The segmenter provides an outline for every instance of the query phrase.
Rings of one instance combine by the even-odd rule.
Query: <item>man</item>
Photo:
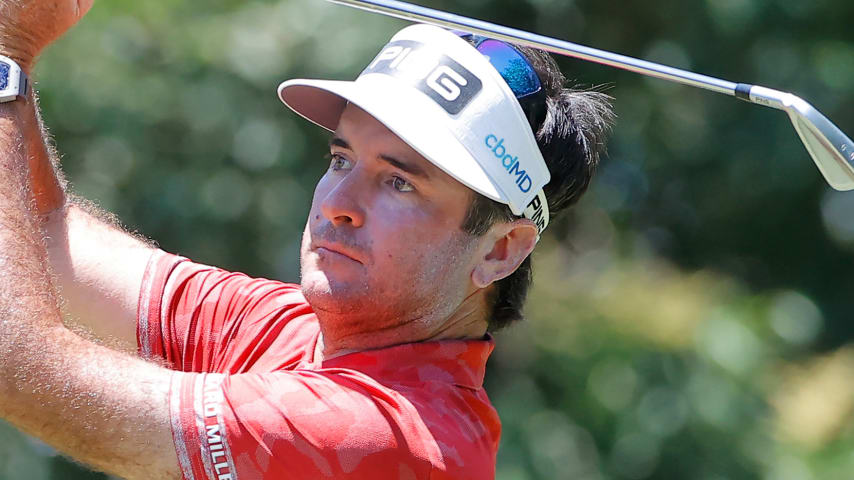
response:
[[[398,33],[355,82],[289,81],[280,86],[280,98],[294,111],[331,130],[329,170],[317,184],[303,239],[301,287],[247,276],[197,264],[165,253],[130,235],[63,191],[38,125],[34,97],[11,75],[0,108],[0,389],[0,416],[93,467],[127,478],[492,478],[501,425],[482,387],[485,364],[494,343],[487,333],[518,319],[530,278],[530,254],[550,218],[576,201],[590,180],[612,114],[601,95],[563,90],[563,78],[547,54],[426,26],[413,26]],[[29,73],[39,52],[86,13],[92,2],[71,0],[1,0],[0,59],[9,71]],[[68,314],[102,338],[115,339],[117,351],[81,338],[63,327],[54,278]]]

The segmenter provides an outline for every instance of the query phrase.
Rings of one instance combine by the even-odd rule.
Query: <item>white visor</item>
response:
[[[429,25],[413,25],[398,32],[355,81],[338,81],[295,79],[282,83],[278,90],[281,100],[296,113],[330,131],[334,131],[349,101],[371,115],[420,154],[464,185],[491,199],[508,205],[513,213],[533,220],[541,234],[548,224],[549,214],[542,188],[551,178],[528,121],[513,92],[489,60],[463,39],[449,31]]]

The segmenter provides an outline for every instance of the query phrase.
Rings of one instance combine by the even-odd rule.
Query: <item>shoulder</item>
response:
[[[246,274],[192,262],[184,258],[158,251],[150,263],[141,298],[138,320],[138,338],[142,355],[146,357],[162,357],[177,368],[184,371],[237,373],[260,368],[280,368],[301,358],[305,345],[313,339],[318,330],[315,317],[298,285],[262,278],[253,278]]]
[[[194,303],[239,304],[243,309],[252,308],[280,309],[284,308],[309,309],[308,305],[299,285],[263,278],[256,278],[243,273],[194,262],[186,258],[159,251],[153,255],[148,269],[147,276],[151,283],[161,285],[164,300],[173,302],[183,299],[194,299]]]

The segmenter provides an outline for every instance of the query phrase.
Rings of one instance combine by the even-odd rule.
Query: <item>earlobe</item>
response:
[[[517,219],[512,222],[494,225],[486,235],[495,239],[490,250],[479,261],[472,272],[471,279],[475,287],[481,289],[512,274],[531,252],[536,244],[538,231],[535,225],[529,219]]]

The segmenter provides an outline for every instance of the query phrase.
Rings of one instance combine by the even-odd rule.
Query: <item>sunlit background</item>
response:
[[[826,480],[854,479],[854,193],[838,193],[826,186],[784,114],[719,95],[567,58],[560,63],[574,85],[593,86],[614,96],[619,121],[597,179],[581,204],[549,230],[534,256],[535,280],[525,322],[497,336],[497,349],[489,364],[487,388],[504,424],[497,477],[504,480],[567,479]],[[274,94],[279,81],[295,76],[353,79],[389,37],[406,23],[313,0],[110,1],[100,2],[84,22],[45,55],[35,72],[45,117],[64,156],[64,165],[76,191],[118,214],[129,227],[157,240],[164,249],[207,263],[289,281],[298,280],[298,243],[313,187],[324,168],[325,135],[283,108]],[[548,0],[425,0],[425,4],[731,80],[760,84],[802,95],[849,134],[854,134],[854,3],[849,0],[706,0],[643,2]],[[0,478],[103,479],[0,423]]]

